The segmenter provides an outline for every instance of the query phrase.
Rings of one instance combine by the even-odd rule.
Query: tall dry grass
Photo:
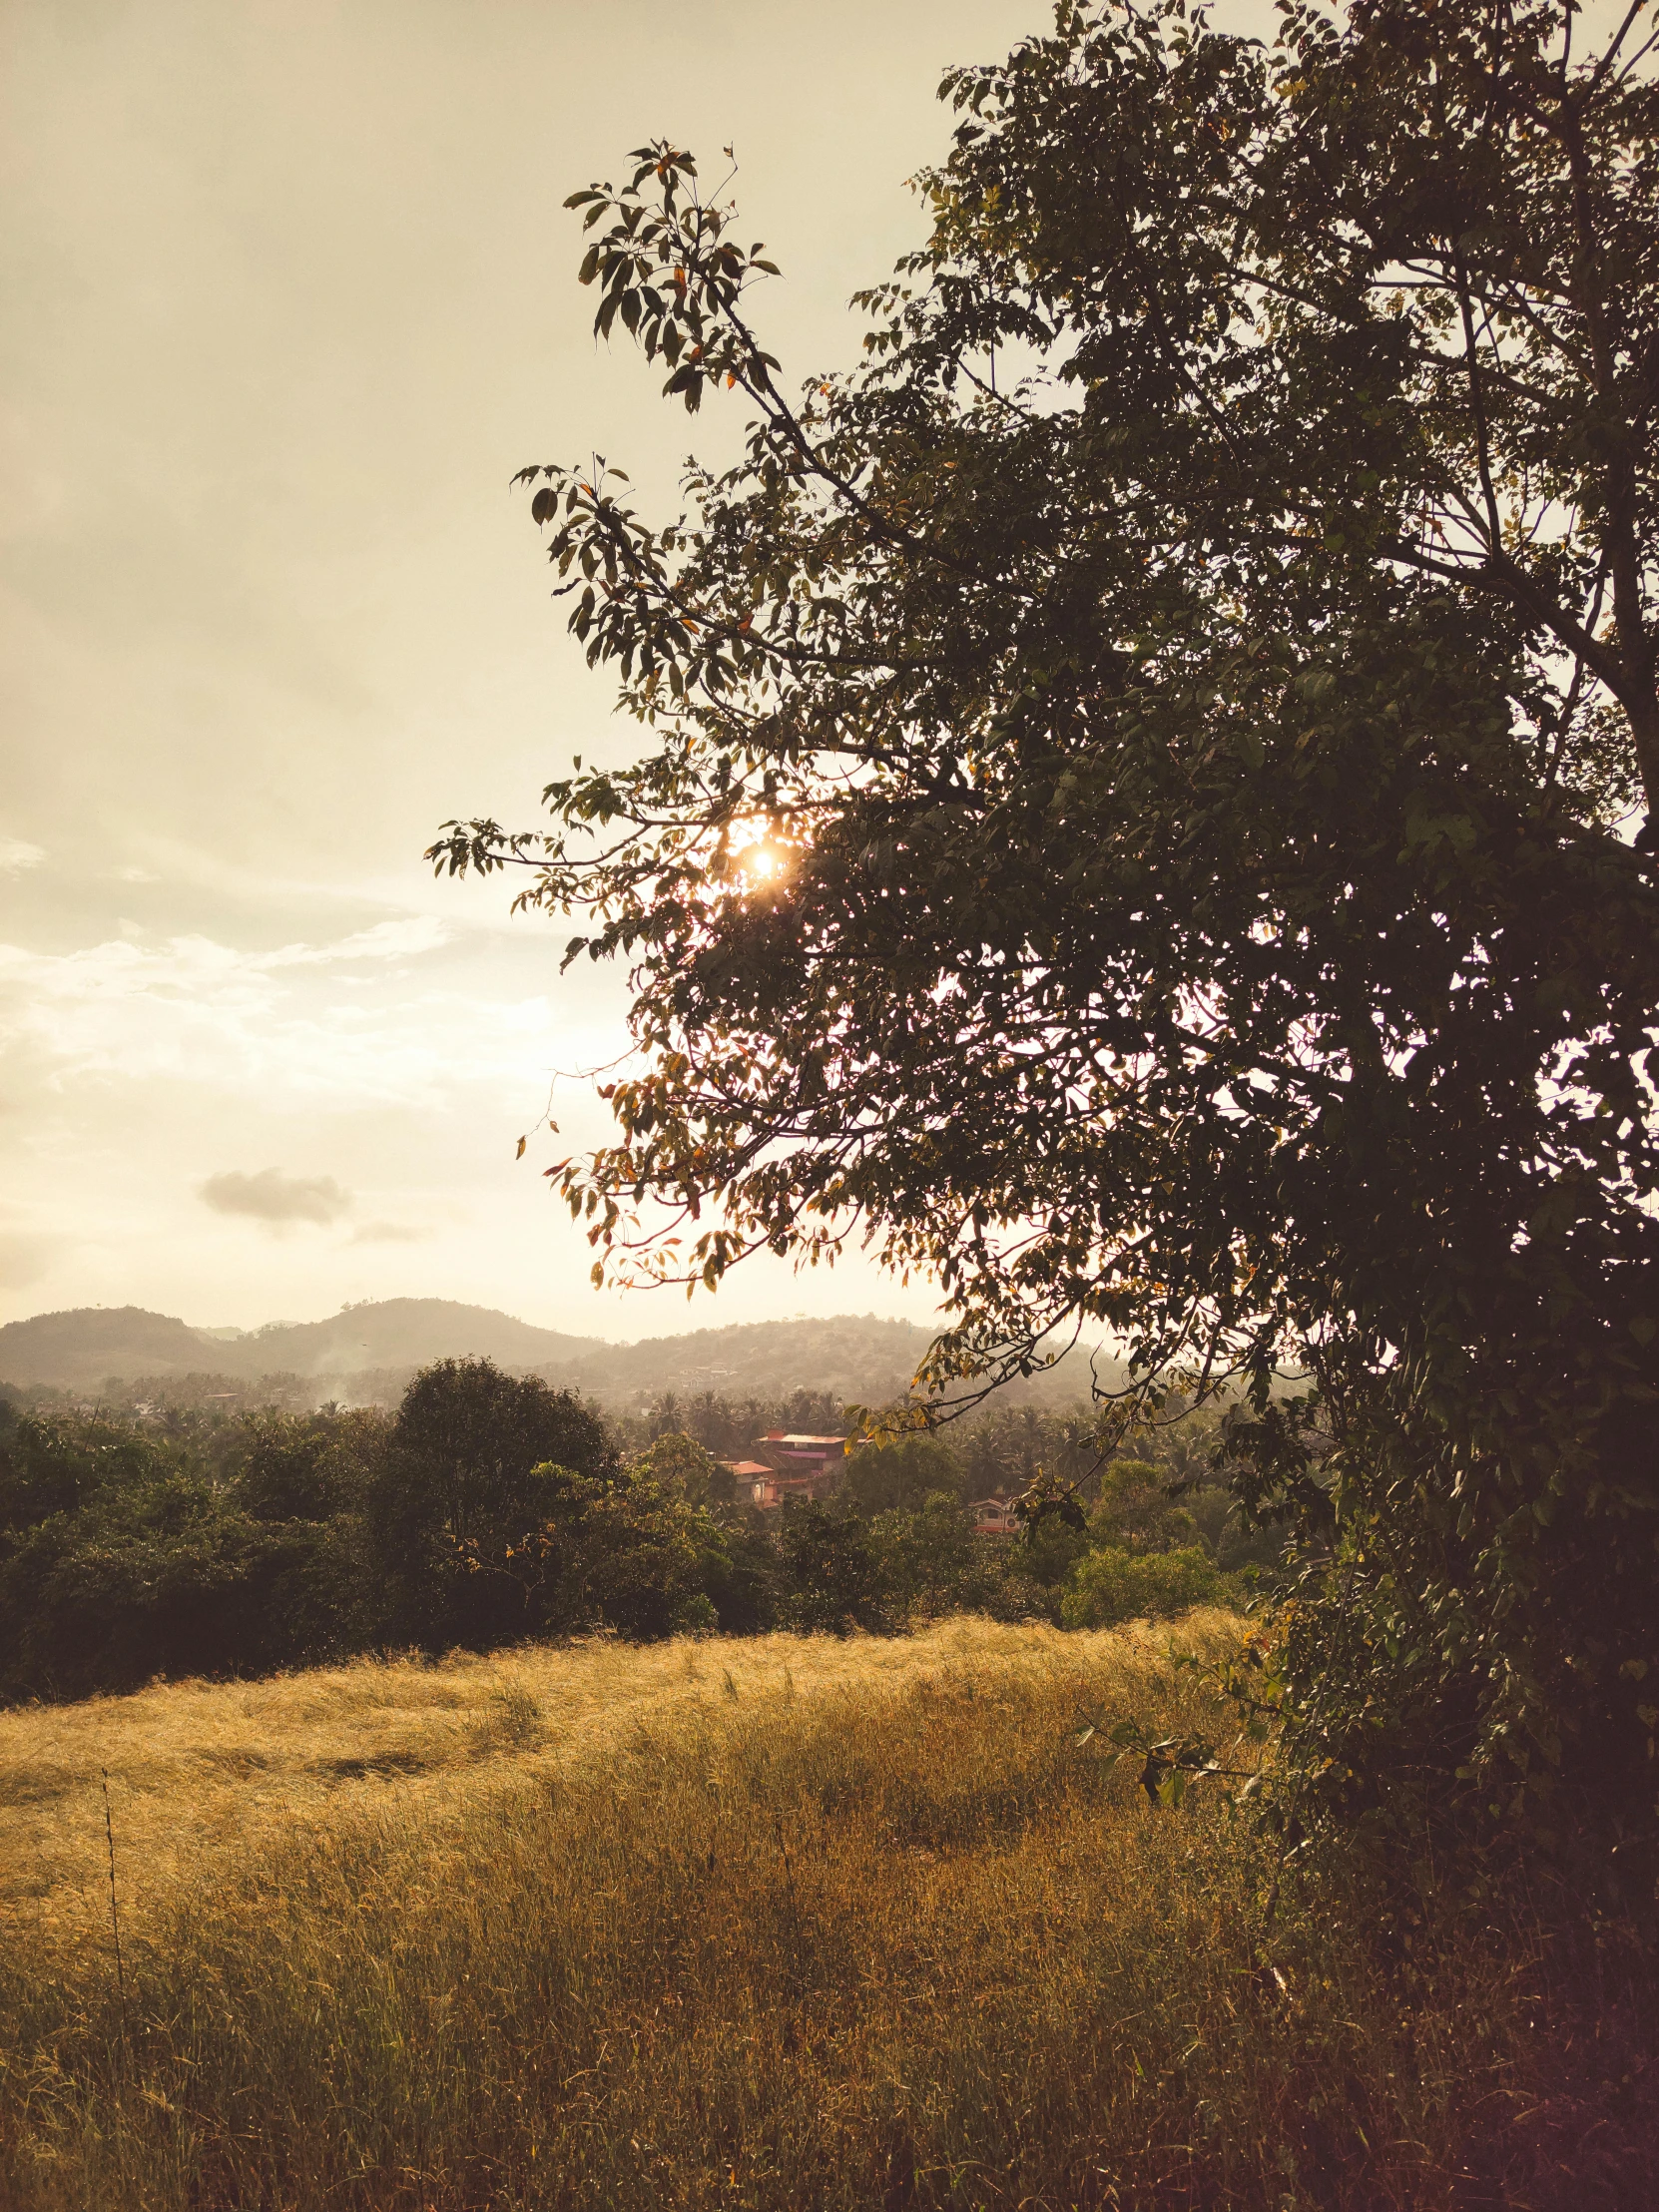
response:
[[[1623,1980],[1566,2030],[1560,1974],[1526,1914],[1447,1902],[1412,1934],[1379,1923],[1360,1877],[1275,1886],[1264,1847],[1215,1803],[1163,1814],[1074,1740],[1080,1713],[1106,1705],[1180,1729],[1219,1725],[1199,1679],[1168,1661],[1171,1632],[1074,1635],[961,1620],[901,1642],[781,1639],[536,1651],[438,1666],[360,1664],[254,1686],[177,1686],[76,1708],[0,1716],[0,1868],[4,1868],[0,2200],[21,2212],[206,2208],[805,2208],[810,2207],[1649,2205],[1658,2173],[1645,2123],[1657,2109]],[[115,1973],[100,1768],[109,1767],[126,1990]],[[1209,1614],[1173,1632],[1189,1648],[1219,1645],[1237,1624]]]

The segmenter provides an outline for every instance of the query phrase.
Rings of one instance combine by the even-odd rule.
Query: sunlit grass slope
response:
[[[1068,2206],[1366,2207],[1648,2202],[1633,2033],[1612,1984],[1576,2058],[1562,2059],[1542,1946],[1465,1909],[1455,1935],[1378,1927],[1357,1884],[1338,1897],[1279,1887],[1261,1846],[1218,1805],[1162,1813],[1075,1739],[1080,1716],[1105,1706],[1177,1729],[1226,1725],[1169,1647],[1218,1648],[1239,1624],[1211,1613],[1166,1630],[1081,1635],[956,1620],[915,1638],[601,1644],[428,1665],[361,1663],[254,1685],[172,1685],[123,1699],[1,1715],[0,2203],[35,2208],[413,2208]],[[108,1767],[123,1958],[115,1964],[101,1768]]]

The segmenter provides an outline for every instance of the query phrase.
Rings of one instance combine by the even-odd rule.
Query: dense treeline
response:
[[[922,1435],[850,1454],[837,1495],[761,1513],[724,1466],[768,1426],[838,1426],[841,1407],[803,1391],[782,1402],[667,1399],[619,1433],[582,1399],[481,1362],[446,1362],[419,1373],[393,1415],[372,1407],[214,1414],[200,1406],[162,1407],[146,1420],[0,1403],[0,1695],[60,1698],[127,1689],[158,1676],[253,1674],[383,1648],[477,1649],[604,1628],[640,1640],[687,1631],[887,1629],[959,1608],[1085,1627],[1232,1595],[1272,1546],[1242,1532],[1209,1468],[1207,1423],[1189,1421],[1093,1474],[1088,1426],[1026,1408],[996,1408],[950,1442]],[[1088,1512],[1037,1512],[1018,1538],[977,1536],[963,1505],[973,1498],[1075,1484],[1082,1475]]]

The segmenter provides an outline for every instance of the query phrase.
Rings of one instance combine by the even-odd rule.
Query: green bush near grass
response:
[[[1221,1572],[1204,1548],[1191,1546],[1153,1553],[1136,1553],[1111,1545],[1087,1551],[1075,1564],[1060,1604],[1061,1623],[1067,1629],[1099,1629],[1136,1619],[1167,1620],[1200,1605],[1223,1605],[1237,1601],[1237,1579]]]

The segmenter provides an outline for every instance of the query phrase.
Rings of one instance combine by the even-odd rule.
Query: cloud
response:
[[[46,858],[45,848],[26,840],[6,835],[0,835],[0,873],[17,873],[40,865]]]
[[[274,1167],[251,1174],[233,1170],[211,1177],[200,1187],[199,1196],[214,1212],[251,1218],[270,1228],[280,1229],[301,1222],[327,1226],[349,1210],[353,1199],[331,1177],[299,1178],[286,1176]]]
[[[411,1244],[429,1239],[435,1233],[429,1228],[385,1222],[373,1222],[362,1225],[354,1232],[348,1242],[353,1245],[384,1244]]]
[[[382,922],[320,947],[297,942],[254,958],[254,966],[269,970],[300,965],[325,964],[366,958],[377,959],[411,956],[434,949],[448,942],[451,932],[436,916],[415,915]]]
[[[424,966],[450,938],[441,921],[416,914],[325,942],[247,952],[198,934],[144,943],[118,937],[65,954],[0,944],[0,1054],[39,1056],[44,1082],[176,1079],[206,1091],[360,1107],[389,1104],[434,1106],[460,1088],[512,1080],[547,1066],[556,1049],[545,996],[497,997],[490,989],[439,983]]]

